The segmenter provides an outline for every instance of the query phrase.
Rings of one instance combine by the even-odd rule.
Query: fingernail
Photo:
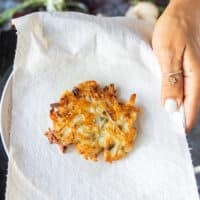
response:
[[[177,101],[174,99],[170,98],[165,100],[165,106],[164,104],[165,109],[168,113],[172,113],[177,111],[178,107]]]

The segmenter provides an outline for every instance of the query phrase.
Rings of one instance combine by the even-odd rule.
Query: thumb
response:
[[[157,52],[157,56],[161,67],[162,77],[161,99],[161,100],[167,112],[174,112],[179,108],[183,101],[183,96],[184,90],[183,83],[184,85],[183,77],[182,64],[184,49],[181,51],[176,52],[178,51],[173,50],[173,48],[169,48],[163,49],[162,48],[158,51]]]

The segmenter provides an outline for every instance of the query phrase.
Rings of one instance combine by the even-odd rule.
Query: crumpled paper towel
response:
[[[174,118],[164,111],[160,104],[160,73],[158,64],[149,45],[143,41],[139,35],[148,36],[150,28],[143,29],[139,21],[122,18],[105,18],[72,13],[37,13],[14,20],[17,29],[18,37],[16,56],[14,65],[13,86],[12,118],[9,157],[9,163],[6,198],[10,200],[115,200],[198,200],[198,195],[192,165],[181,117],[178,113]],[[49,104],[58,100],[61,93],[66,89],[70,89],[75,85],[83,81],[92,79],[97,81],[102,85],[113,83],[119,88],[119,94],[122,99],[127,99],[133,92],[137,93],[137,106],[141,107],[142,111],[137,122],[138,137],[133,150],[126,158],[111,164],[105,163],[101,158],[98,162],[86,161],[71,148],[66,154],[61,154],[56,145],[50,145],[47,139],[43,134],[51,124],[49,117]]]

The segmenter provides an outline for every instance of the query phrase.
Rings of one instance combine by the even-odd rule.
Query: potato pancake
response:
[[[127,153],[131,151],[136,135],[136,130],[134,125],[139,109],[134,106],[136,95],[132,94],[128,102],[124,103],[118,101],[114,84],[111,84],[102,88],[97,82],[92,80],[81,83],[78,86],[74,87],[72,91],[65,91],[58,102],[51,104],[50,117],[54,126],[45,133],[50,143],[57,143],[63,152],[66,150],[67,146],[73,144],[79,153],[83,155],[85,159],[96,161],[99,154],[103,152],[105,161],[111,162],[124,157]]]

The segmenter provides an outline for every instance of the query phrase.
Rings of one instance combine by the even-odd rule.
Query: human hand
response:
[[[162,74],[162,90],[161,94],[162,104],[170,111],[175,111],[183,102],[184,104],[186,120],[186,132],[188,132],[193,126],[196,120],[200,106],[200,20],[200,0],[171,0],[168,6],[156,23],[153,35],[152,44],[153,49],[160,63]],[[169,102],[170,104],[173,107],[169,107]],[[172,101],[173,98],[176,102]]]

